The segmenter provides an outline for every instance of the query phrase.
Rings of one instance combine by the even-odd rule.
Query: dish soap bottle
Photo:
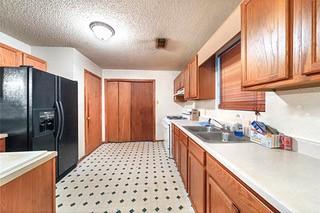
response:
[[[234,135],[238,137],[242,137],[244,136],[244,132],[243,123],[240,115],[238,113],[236,116],[236,123],[234,125]]]

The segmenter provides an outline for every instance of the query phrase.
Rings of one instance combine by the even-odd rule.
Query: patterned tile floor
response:
[[[163,142],[131,142],[129,143],[121,143],[103,144],[89,156],[82,161],[71,173],[57,183],[56,200],[57,208],[57,212],[79,213],[86,212],[131,213],[136,212],[173,212],[190,213],[194,212],[185,190],[180,176],[173,160],[168,158],[164,148]]]

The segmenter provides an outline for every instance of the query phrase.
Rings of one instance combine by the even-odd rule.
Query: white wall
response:
[[[1,32],[0,33],[0,43],[3,43],[14,48],[26,53],[30,54],[31,52],[31,46],[10,36],[5,34]]]
[[[43,59],[47,61],[48,65],[48,72],[57,75],[73,80],[78,81],[78,143],[79,151],[78,149],[79,159],[85,155],[85,148],[84,109],[84,71],[85,69],[99,76],[102,74],[102,69],[74,48],[62,47],[38,47],[32,46],[32,54]]]
[[[286,91],[272,92],[266,92],[266,112],[262,112],[260,118],[258,119],[278,129],[279,131],[284,133],[297,139],[297,140],[302,139],[320,144],[320,136],[319,132],[320,128],[320,87],[312,88]],[[242,116],[245,125],[256,118],[254,112],[231,110],[222,110],[218,109],[218,104],[214,101],[200,101],[196,103],[196,107],[201,109],[201,114],[207,117],[213,117],[220,121],[228,123],[233,123],[235,120],[236,114],[240,114]]]
[[[73,79],[73,71],[74,57],[73,59],[74,52],[74,48],[64,47],[46,47],[32,46],[32,55],[33,55],[47,61],[47,68],[48,72],[57,75],[70,79]]]
[[[78,83],[78,121],[79,129],[78,127],[79,135],[79,158],[80,158],[85,155],[85,134],[84,105],[84,71],[85,69],[99,76],[103,75],[102,74],[102,69],[90,60],[75,49],[74,48],[73,59],[74,63],[73,64],[73,80],[77,81]],[[102,128],[103,130],[103,126],[102,124]],[[103,101],[102,104],[103,106]]]
[[[173,82],[175,78],[179,73],[178,71],[163,71],[141,70],[103,70],[102,77],[105,79],[117,78],[118,79],[155,79],[156,85],[156,140],[163,140],[163,134],[162,119],[165,115],[172,114],[180,114],[181,112],[182,106],[178,104],[173,101]],[[103,122],[105,117],[104,114],[105,110],[103,105]],[[103,138],[105,138],[105,128],[103,128]],[[104,94],[103,96],[103,102],[104,104]]]

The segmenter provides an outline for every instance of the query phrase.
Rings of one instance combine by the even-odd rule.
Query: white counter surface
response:
[[[6,152],[0,153],[0,186],[1,186],[9,182],[31,170],[53,158],[58,154],[54,151],[52,152],[44,151],[31,151],[27,152]]]
[[[0,133],[0,139],[2,139],[8,137],[8,134]]]
[[[247,143],[217,144],[204,142],[182,126],[195,126],[198,122],[186,121],[172,121],[178,127],[229,170],[267,201],[281,212],[319,212],[320,200],[320,160],[294,152],[266,148],[257,144],[251,143]]]

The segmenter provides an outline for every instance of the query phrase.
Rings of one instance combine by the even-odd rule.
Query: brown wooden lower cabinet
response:
[[[173,136],[174,158],[181,176],[184,184],[187,190],[193,207],[196,213],[222,213],[253,212],[278,212],[278,211],[244,183],[223,166],[182,131],[173,124]]]
[[[56,205],[55,204],[55,159],[51,159],[45,163],[35,168],[19,177],[0,187],[0,212],[6,213],[17,212],[42,212],[51,213],[55,212]]]
[[[182,132],[180,132],[179,137],[180,145],[179,149],[180,148],[179,152],[180,156],[180,172],[184,185],[188,192],[188,139],[187,135],[186,135]]]
[[[212,157],[207,155],[206,161],[207,179],[207,203],[209,212],[269,212],[278,212],[273,207],[261,198],[247,186],[239,180],[232,174],[221,165]],[[218,204],[211,199],[219,199],[223,204],[218,205],[215,207],[214,204]],[[216,208],[223,209],[225,211],[215,211]],[[228,210],[232,209],[232,211]]]
[[[0,152],[5,152],[5,148],[6,144],[5,143],[5,139],[3,138],[1,139],[0,140]]]
[[[207,178],[207,183],[206,187],[207,193],[206,199],[207,205],[207,213],[217,213],[215,212],[224,213],[235,213],[240,212],[238,208],[236,206],[224,192],[218,185],[210,175],[208,175]]]
[[[205,200],[206,202],[205,193],[205,184],[206,178],[205,173],[206,175],[205,168],[205,162],[203,156],[205,155],[205,151],[199,147],[189,138],[189,143],[188,166],[188,182],[189,196],[192,203],[193,207],[197,213],[204,213],[205,211]]]

